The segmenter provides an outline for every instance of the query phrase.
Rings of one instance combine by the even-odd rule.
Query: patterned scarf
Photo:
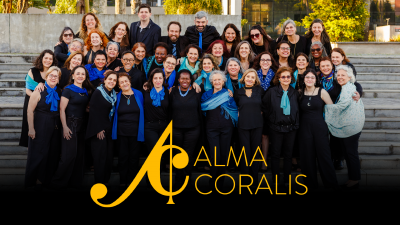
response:
[[[323,76],[325,75],[321,73],[321,82],[323,89],[324,89],[328,92],[330,92],[333,88],[334,87],[333,84],[333,78],[334,70],[332,70],[332,72],[327,76]]]
[[[102,95],[105,99],[107,101],[112,104],[112,108],[109,114],[109,118],[111,122],[112,121],[112,117],[114,113],[115,109],[115,103],[117,99],[116,94],[114,89],[113,88],[109,96],[108,94],[107,94],[103,85],[102,83],[97,89],[100,90],[100,91]]]
[[[262,69],[259,69],[257,72],[257,74],[261,83],[261,86],[264,90],[265,91],[270,87],[270,83],[273,78],[274,78],[275,74],[271,68],[268,71],[266,76],[264,80],[263,76]]]
[[[57,86],[56,86],[53,88],[51,88],[45,81],[45,85],[47,88],[48,96],[47,94],[45,103],[48,104],[52,103],[51,104],[51,106],[50,111],[55,112],[58,110],[58,102],[60,99],[58,93],[56,92]]]

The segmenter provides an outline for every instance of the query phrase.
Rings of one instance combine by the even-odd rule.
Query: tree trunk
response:
[[[364,30],[364,41],[368,41],[369,34],[370,18],[369,16],[366,20]],[[369,14],[370,14],[370,10],[371,0],[365,0],[366,6],[367,9]]]
[[[89,12],[90,8],[90,5],[89,0],[85,0],[85,14]]]
[[[23,14],[21,13],[26,13],[28,9],[28,0],[18,0],[17,5],[17,13]]]
[[[107,0],[93,0],[93,12],[96,14],[106,14],[107,12]]]
[[[134,9],[136,9],[136,5],[141,1],[139,0],[133,0],[129,1],[131,2],[131,14],[136,14],[136,10]]]
[[[126,14],[126,1],[124,0],[116,0],[115,3],[115,14]]]

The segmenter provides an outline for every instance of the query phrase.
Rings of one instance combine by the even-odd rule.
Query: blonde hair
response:
[[[61,69],[59,67],[55,66],[51,66],[47,71],[45,76],[46,80],[48,76],[51,72],[56,71],[58,72],[58,78],[60,81],[61,75]]]
[[[255,82],[254,86],[257,86],[261,84],[261,82],[260,81],[256,70],[252,68],[251,68],[247,70],[246,70],[242,76],[242,77],[239,81],[240,83],[245,84],[245,78],[249,73],[253,72],[255,75]]]

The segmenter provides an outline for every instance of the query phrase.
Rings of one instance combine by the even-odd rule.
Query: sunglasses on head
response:
[[[261,33],[256,33],[258,34],[251,34],[250,37],[253,38],[255,38],[253,37],[259,38],[260,34]]]
[[[321,48],[316,48],[318,49],[311,49],[312,52],[317,51],[319,51],[317,52],[321,51]]]

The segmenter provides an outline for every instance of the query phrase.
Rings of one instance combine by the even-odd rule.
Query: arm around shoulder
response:
[[[327,105],[333,104],[333,102],[331,98],[330,97],[329,93],[324,89],[322,89],[321,92],[321,98],[325,103]],[[321,86],[320,88],[322,88]]]

